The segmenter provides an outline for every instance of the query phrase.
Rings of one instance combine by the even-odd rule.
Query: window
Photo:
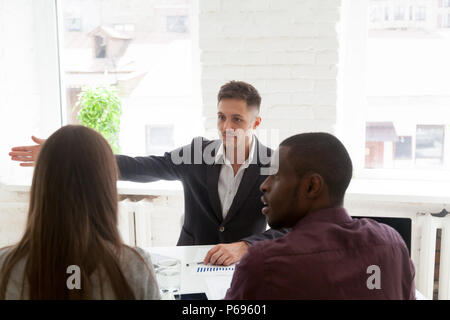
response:
[[[66,30],[70,32],[77,32],[81,31],[82,26],[81,21],[81,19],[77,18],[69,18],[65,20]]]
[[[371,7],[370,18],[371,22],[376,22],[381,21],[382,15],[382,7],[378,6],[373,6]]]
[[[390,17],[390,15],[389,11],[390,11],[388,6],[387,5],[384,9],[384,19],[385,21],[389,21]]]
[[[420,6],[416,8],[415,13],[415,20],[418,21],[422,21],[426,20],[426,7],[422,6]]]
[[[412,137],[410,136],[399,136],[394,146],[394,160],[411,160],[412,158]]]
[[[187,20],[187,16],[167,16],[167,31],[169,32],[184,33],[188,32]]]
[[[416,164],[427,166],[440,165],[443,163],[443,157],[444,153],[443,146],[444,146],[445,126],[441,125],[434,126],[432,125],[418,125],[416,133],[416,150],[415,154],[416,160]]]
[[[396,6],[394,12],[394,19],[398,21],[400,20],[404,20],[405,18],[405,8],[402,6]]]
[[[152,125],[146,125],[146,154],[151,155],[162,155],[166,152],[171,150],[175,148],[174,141],[174,129],[172,125],[162,125],[158,126]]]
[[[133,24],[115,24],[114,27],[115,30],[127,32],[134,32],[135,30],[135,25]]]
[[[59,1],[62,17],[78,15],[83,24],[83,29],[77,32],[70,32],[66,29],[61,35],[61,77],[65,92],[64,107],[66,116],[64,123],[78,123],[77,114],[80,109],[76,107],[78,96],[84,87],[114,87],[122,104],[122,112],[119,137],[120,152],[129,155],[140,155],[163,152],[191,141],[192,137],[202,134],[200,103],[196,103],[199,92],[195,91],[195,68],[188,21],[191,13],[190,0],[172,0],[169,6],[165,1],[134,0],[131,6],[129,0],[65,0]]]
[[[95,57],[98,58],[106,58],[106,39],[103,37],[99,36],[95,36]]]
[[[448,14],[446,14],[442,16],[442,27],[445,28],[450,28],[450,13]]]
[[[407,179],[450,180],[450,142],[448,138],[450,126],[450,89],[447,80],[450,69],[450,38],[446,32],[442,32],[439,22],[442,11],[436,10],[436,3],[425,1],[401,1],[405,8],[414,7],[414,19],[402,24],[402,28],[398,28],[396,21],[403,15],[403,11],[396,0],[383,1],[385,8],[393,8],[394,20],[375,24],[370,10],[371,6],[379,5],[380,1],[369,0],[356,2],[350,1],[344,2],[352,25],[343,24],[344,43],[340,68],[339,88],[342,99],[339,103],[338,130],[349,151],[354,162],[355,177],[362,178],[389,179]],[[360,15],[365,12],[365,19]]]
[[[386,166],[385,162],[392,162],[393,158],[393,143],[397,141],[397,136],[393,124],[390,122],[382,122],[378,123],[366,123],[366,161],[365,168],[381,168]]]

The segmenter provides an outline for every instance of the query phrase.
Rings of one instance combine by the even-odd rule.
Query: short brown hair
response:
[[[305,173],[310,171],[320,174],[326,182],[333,205],[342,205],[347,188],[352,178],[353,167],[351,159],[345,147],[339,139],[329,133],[319,132],[297,134],[290,137],[281,142],[280,146],[289,147],[288,155],[290,163],[292,164],[299,178],[301,178]]]
[[[256,107],[259,114],[261,102],[261,97],[256,89],[251,85],[245,82],[241,81],[230,81],[222,86],[218,94],[218,103],[223,99],[238,99],[246,101],[248,107]]]

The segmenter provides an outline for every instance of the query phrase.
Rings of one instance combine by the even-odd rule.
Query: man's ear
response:
[[[256,116],[255,119],[253,126],[253,130],[257,129],[261,123],[262,121],[261,117],[260,116]]]
[[[315,173],[311,173],[307,178],[306,183],[306,192],[305,194],[307,198],[313,199],[318,197],[321,195],[324,188],[324,181],[323,177],[319,174]]]

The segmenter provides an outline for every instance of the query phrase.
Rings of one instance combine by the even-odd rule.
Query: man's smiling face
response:
[[[252,135],[254,129],[256,129],[261,121],[261,119],[257,114],[256,108],[248,107],[246,101],[239,99],[223,99],[218,102],[217,125],[218,131],[225,147],[230,146],[228,147],[236,148],[245,144],[246,148],[251,142]]]

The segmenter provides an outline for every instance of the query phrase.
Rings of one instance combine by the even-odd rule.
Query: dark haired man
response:
[[[204,260],[205,263],[229,265],[238,261],[246,252],[249,245],[259,240],[283,236],[287,230],[266,230],[266,219],[261,213],[262,205],[259,200],[261,195],[259,186],[264,179],[264,167],[268,167],[272,150],[261,144],[254,135],[254,131],[262,121],[259,113],[261,98],[257,90],[250,84],[240,81],[232,81],[221,86],[218,96],[217,128],[221,139],[210,141],[200,137],[193,140],[191,144],[170,152],[166,152],[164,156],[130,157],[122,155],[116,156],[120,174],[120,179],[138,182],[150,182],[160,180],[181,180],[184,189],[185,209],[184,222],[177,245],[194,245],[219,244],[210,250]],[[32,165],[44,140],[34,140],[39,145],[13,148],[9,155],[16,161],[23,161],[22,166]]]
[[[273,228],[293,228],[285,237],[272,241],[261,241],[252,246],[238,264],[226,299],[415,299],[414,274],[414,266],[409,257],[408,250],[400,235],[390,227],[370,219],[352,219],[343,207],[344,196],[352,175],[352,164],[346,149],[338,139],[327,133],[309,133],[293,136],[283,141],[275,152],[279,152],[279,157],[271,164],[276,168],[276,173],[268,177],[260,187],[263,193],[262,200],[264,207],[262,211],[267,217],[269,225]]]

